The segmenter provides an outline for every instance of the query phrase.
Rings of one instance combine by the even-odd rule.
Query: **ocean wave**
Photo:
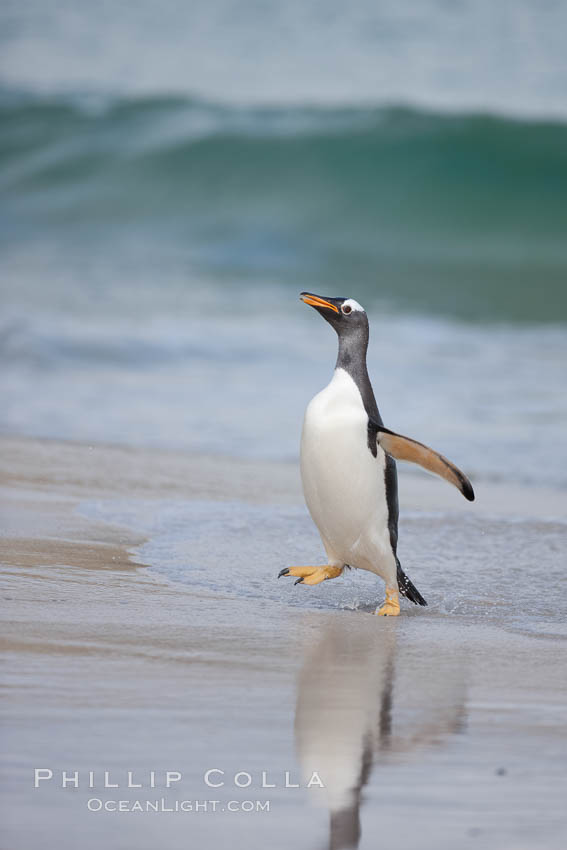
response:
[[[243,108],[178,97],[134,98],[56,97],[44,98],[5,91],[0,99],[0,187],[5,198],[3,219],[10,238],[18,240],[40,230],[94,233],[104,229],[177,241],[197,265],[218,271],[275,272],[285,281],[306,277],[337,283],[347,275],[356,276],[364,293],[374,291],[377,273],[389,279],[390,290],[422,308],[427,300],[418,293],[438,288],[441,302],[455,301],[455,281],[471,295],[463,303],[468,315],[495,313],[497,317],[556,320],[567,319],[567,297],[564,284],[567,267],[567,123],[522,121],[481,114],[445,115],[401,107],[367,108]],[[483,298],[491,301],[489,311],[482,306]]]
[[[155,179],[193,177],[196,164],[203,177],[212,175],[221,162],[226,164],[223,170],[246,174],[261,174],[266,164],[275,178],[303,176],[312,172],[314,180],[331,177],[332,182],[360,188],[357,180],[378,178],[389,183],[405,175],[404,184],[430,176],[439,186],[457,179],[463,189],[480,179],[510,184],[521,175],[524,182],[567,176],[567,122],[513,119],[492,114],[442,113],[428,112],[404,106],[326,108],[322,107],[237,107],[178,97],[117,98],[89,95],[41,97],[4,91],[0,93],[0,115],[3,128],[0,155],[0,173],[5,188],[28,186],[37,178],[44,185],[67,178],[79,180],[92,175],[92,166],[123,166],[125,180],[131,175],[128,164],[149,184]]]

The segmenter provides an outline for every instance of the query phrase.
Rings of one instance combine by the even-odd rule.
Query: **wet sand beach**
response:
[[[381,3],[237,3],[227,0],[114,3],[21,0],[0,5],[0,572],[3,657],[1,850],[223,850],[387,848],[410,850],[563,850],[567,845],[567,440],[567,156],[567,3],[387,0]],[[335,332],[298,298],[301,292],[355,300],[369,318],[368,372],[384,426],[441,452],[473,482],[475,502],[411,465],[399,464],[399,560],[427,607],[402,602],[400,618],[375,617],[385,590],[377,576],[354,569],[313,588],[277,576],[285,566],[324,564],[323,545],[304,504],[299,473],[300,426],[309,401],[331,380],[338,350]],[[362,498],[360,482],[343,490],[342,465],[328,492]],[[332,442],[323,452],[346,465],[350,452]],[[342,501],[332,523],[342,525]]]
[[[188,454],[13,438],[2,438],[2,525],[4,809],[2,847],[184,847],[351,847],[393,842],[399,847],[563,848],[567,829],[563,804],[567,766],[565,597],[561,558],[567,539],[565,498],[550,491],[481,487],[472,516],[437,481],[401,472],[403,563],[430,604],[420,611],[405,604],[400,619],[383,621],[370,615],[384,592],[373,577],[353,573],[318,589],[297,588],[275,578],[282,565],[320,557],[320,544],[303,507],[296,465],[195,457]],[[34,769],[45,771],[34,789]],[[72,777],[63,789],[62,770]]]

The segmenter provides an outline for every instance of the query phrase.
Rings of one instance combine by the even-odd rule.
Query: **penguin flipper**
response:
[[[473,501],[475,497],[473,489],[469,480],[455,465],[442,455],[421,443],[410,438],[398,434],[376,423],[372,423],[376,430],[378,443],[384,451],[395,459],[412,462],[422,466],[429,471],[440,476],[456,487],[468,501]]]

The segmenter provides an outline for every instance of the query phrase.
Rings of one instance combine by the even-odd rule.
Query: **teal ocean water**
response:
[[[127,240],[139,240],[136,253],[154,248],[184,260],[196,272],[260,284],[271,277],[296,289],[305,282],[336,292],[351,287],[366,301],[380,297],[407,311],[496,320],[567,320],[567,204],[567,124],[519,121],[480,115],[445,115],[400,108],[238,108],[182,98],[41,98],[5,93],[0,101],[3,126],[1,184],[7,208],[2,225],[11,245],[44,236],[67,251],[93,249],[100,241],[115,254]]]
[[[431,443],[481,479],[567,486],[565,377],[567,360],[567,64],[558,34],[566,22],[561,5],[523,2],[496,21],[491,3],[466,4],[451,10],[441,3],[354,4],[350,10],[308,2],[262,11],[245,2],[238,13],[228,0],[202,5],[168,2],[159,14],[149,1],[104,16],[79,3],[73,16],[58,2],[47,17],[41,5],[31,1],[1,11],[4,85],[0,92],[1,432],[170,447],[243,456],[296,459],[302,413],[307,400],[330,378],[336,344],[330,329],[296,299],[301,290],[354,297],[368,309],[371,325],[370,367],[383,417],[391,427]]]
[[[33,510],[45,505],[39,530],[22,517],[23,535],[74,535],[72,522],[49,529],[73,494],[90,493],[75,510],[86,520],[111,524],[110,538],[145,539],[133,554],[141,570],[25,567],[21,585],[9,566],[5,594],[14,639],[8,656],[7,751],[10,846],[103,847],[170,847],[239,845],[238,823],[246,846],[376,847],[376,835],[398,847],[556,850],[564,845],[564,677],[567,445],[567,3],[554,0],[410,0],[162,1],[6,0],[0,12],[0,434],[75,440],[94,447],[83,471],[84,448],[34,448],[41,469],[17,459],[28,480],[16,480],[6,535],[34,485]],[[439,480],[424,486],[400,463],[400,560],[429,607],[404,606],[399,619],[363,616],[382,601],[383,583],[361,570],[311,589],[275,577],[284,565],[321,562],[320,538],[294,486],[304,406],[332,375],[337,343],[330,326],[297,299],[302,290],[355,297],[368,310],[371,330],[369,368],[385,425],[444,452],[471,477],[478,499],[472,506]],[[207,769],[278,773],[319,768],[329,790],[322,808],[308,807],[303,789],[274,789],[274,813],[119,818],[87,812],[86,771],[182,770],[192,799],[225,795],[196,783]],[[81,789],[32,789],[33,767],[81,769]],[[181,452],[281,461],[275,493],[262,485],[273,467],[186,460]],[[103,443],[171,449],[168,454],[96,451]],[[267,798],[252,785],[224,793]],[[23,547],[27,564],[44,542]],[[75,561],[72,543],[56,556]],[[88,540],[105,536],[97,524]]]

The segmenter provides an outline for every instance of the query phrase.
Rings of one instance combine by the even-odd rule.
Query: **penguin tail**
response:
[[[397,575],[398,587],[401,594],[416,605],[427,606],[427,602],[422,596],[414,585],[402,569],[399,561],[397,561]]]

